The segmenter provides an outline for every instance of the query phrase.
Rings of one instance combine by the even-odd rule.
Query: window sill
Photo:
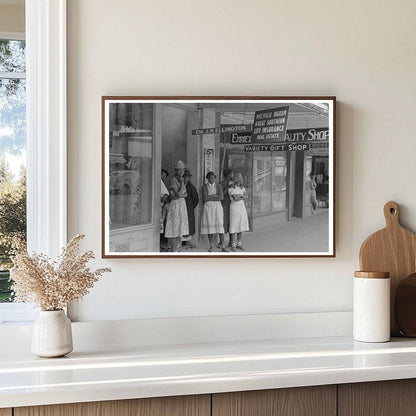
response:
[[[19,303],[15,303],[11,302],[9,303],[0,303],[0,325],[18,325],[32,322],[35,318],[35,313],[36,313],[31,304]]]

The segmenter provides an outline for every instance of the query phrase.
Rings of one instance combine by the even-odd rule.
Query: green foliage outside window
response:
[[[10,289],[11,284],[8,270],[11,266],[11,256],[15,248],[26,242],[26,174],[24,166],[24,154],[26,143],[26,81],[24,77],[25,69],[25,42],[16,40],[0,40],[0,72],[7,75],[0,78],[0,302],[7,302],[12,300],[13,296]]]
[[[26,239],[26,174],[23,168],[21,176],[18,181],[14,181],[6,162],[3,160],[0,164],[0,302],[6,302],[12,300],[12,294],[10,288],[9,274],[8,270],[11,266],[11,258],[14,249],[25,243]]]

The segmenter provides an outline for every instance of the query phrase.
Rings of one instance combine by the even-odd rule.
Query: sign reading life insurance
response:
[[[258,111],[255,112],[252,135],[252,143],[261,144],[266,144],[284,142],[285,140],[288,117],[289,110],[289,106],[286,106],[277,108]]]

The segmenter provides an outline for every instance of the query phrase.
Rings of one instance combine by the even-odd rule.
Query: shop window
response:
[[[224,167],[232,168],[234,174],[241,173],[243,177],[244,186],[246,190],[246,197],[247,195],[246,205],[247,211],[249,216],[251,216],[252,197],[252,154],[243,150],[239,149],[233,150],[228,152],[227,165]]]
[[[329,167],[329,156],[312,156],[311,169],[316,175],[316,195],[318,200],[321,205],[327,208],[329,207],[329,173],[328,175]],[[308,176],[307,181],[311,181]]]
[[[255,152],[253,159],[253,185],[252,208],[252,213],[254,217],[276,212],[286,209],[286,152]]]
[[[273,163],[272,166],[272,211],[280,211],[286,209],[286,179],[287,173],[286,158],[286,154],[282,152],[277,153],[279,154],[274,154],[272,158]]]
[[[110,168],[109,203],[110,226],[111,230],[134,226],[142,226],[152,223],[153,191],[152,175],[153,171],[153,105],[138,103],[110,104],[110,119],[109,164]]]
[[[270,153],[257,152],[254,154],[253,167],[253,215],[266,213],[271,211],[271,198],[272,170],[272,162]]]
[[[312,156],[306,156],[305,159],[305,179],[304,177],[305,183],[305,207],[308,207],[312,205],[311,202],[311,179],[310,175],[313,170],[313,160]]]

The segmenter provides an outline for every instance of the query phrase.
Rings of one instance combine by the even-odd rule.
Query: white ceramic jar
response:
[[[360,271],[354,274],[353,314],[353,336],[354,340],[364,342],[386,342],[390,340],[390,282],[389,273],[385,272],[364,272]]]
[[[57,311],[39,311],[39,318],[35,321],[33,329],[31,348],[32,353],[41,357],[47,357],[47,358],[64,356],[73,350],[71,321],[62,309]]]

